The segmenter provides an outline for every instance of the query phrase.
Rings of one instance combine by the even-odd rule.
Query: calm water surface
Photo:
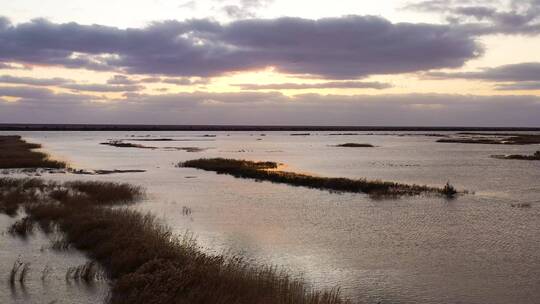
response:
[[[214,132],[215,137],[204,137],[205,132],[20,132],[27,140],[44,144],[44,149],[55,157],[68,161],[75,167],[90,169],[144,169],[148,172],[102,176],[44,175],[53,179],[96,179],[129,182],[146,187],[150,198],[133,208],[154,213],[179,233],[192,232],[204,250],[217,253],[241,254],[257,262],[277,265],[306,280],[318,288],[340,287],[343,295],[361,303],[502,303],[540,303],[540,162],[492,159],[491,154],[530,154],[540,149],[538,145],[516,146],[436,143],[435,137],[388,135],[386,131],[375,135],[330,136],[328,132],[312,132],[310,136],[290,136],[290,132],[265,132],[265,137],[256,132]],[[395,200],[373,200],[362,194],[343,194],[242,179],[188,168],[174,168],[177,162],[202,157],[224,157],[283,162],[289,170],[319,175],[375,179],[440,186],[449,181],[458,188],[476,192],[450,201],[433,197],[418,197]],[[0,272],[7,275],[18,255],[34,262],[36,272],[30,282],[34,291],[24,297],[6,286],[0,293],[0,303],[45,303],[37,295],[63,303],[92,303],[103,300],[106,293],[106,283],[90,287],[67,285],[62,276],[63,268],[84,263],[84,256],[76,253],[61,254],[42,249],[47,240],[38,234],[26,242],[1,234]],[[162,147],[199,147],[208,149],[197,153],[162,149],[117,148],[98,144],[109,139],[129,139],[146,136],[177,139],[165,142],[136,142],[144,145]],[[58,269],[55,279],[48,280],[56,287],[47,289],[39,279],[39,269],[43,267],[43,256]],[[372,143],[376,148],[340,148],[332,146],[347,142]],[[15,220],[0,215],[0,229]],[[513,208],[514,203],[531,203],[531,208]],[[183,216],[182,207],[191,208],[192,214]]]

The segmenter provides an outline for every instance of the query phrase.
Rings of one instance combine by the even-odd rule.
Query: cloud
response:
[[[239,19],[252,18],[256,16],[259,9],[264,8],[270,5],[274,0],[241,0],[236,4],[232,4],[225,5],[221,8],[229,18],[235,19]],[[225,0],[217,0],[217,2],[229,2],[231,1]]]
[[[79,106],[81,101],[90,101],[93,97],[83,94],[57,93],[47,88],[40,88],[25,86],[0,86],[0,97],[11,97],[23,100],[22,104],[26,106],[29,102],[40,107],[46,107],[53,106],[59,102],[71,103],[72,105]],[[24,111],[27,107],[22,107],[21,110]],[[19,105],[17,102],[15,106]]]
[[[179,8],[191,10],[194,10],[197,6],[197,4],[195,0],[189,0],[191,1],[187,1],[179,5]]]
[[[195,79],[187,78],[183,77],[185,78],[163,78],[158,82],[173,84],[184,86],[191,85],[201,85],[208,84],[210,80],[206,79]]]
[[[8,75],[0,75],[0,83],[22,84],[38,86],[57,86],[73,82],[67,79],[61,78],[43,78],[23,77],[19,77]]]
[[[216,93],[204,92],[152,95],[128,93],[125,99],[117,99],[106,102],[94,102],[90,96],[73,94],[55,94],[45,88],[0,88],[0,97],[17,95],[21,100],[14,102],[0,102],[0,121],[7,123],[23,122],[42,123],[85,123],[166,124],[229,124],[268,125],[336,125],[439,126],[517,126],[540,127],[540,96],[491,96],[427,94],[349,95],[337,95],[303,94],[290,97],[277,92],[248,92]]]
[[[136,81],[131,79],[127,76],[123,75],[115,75],[108,80],[107,79],[107,84],[111,84],[116,85],[120,84],[121,85],[130,85],[135,84],[138,82]]]
[[[440,79],[449,79],[453,78],[470,79],[474,79],[499,82],[506,81],[540,81],[540,62],[528,62],[524,63],[503,65],[498,67],[485,68],[480,71],[472,72],[430,72],[423,74],[429,77]]]
[[[155,22],[147,27],[122,29],[114,27],[68,23],[59,24],[40,19],[14,25],[4,18],[0,25],[0,62],[4,61],[44,65],[58,65],[66,67],[116,71],[122,74],[138,74],[165,75],[179,77],[207,77],[248,70],[261,69],[271,66],[284,73],[301,74],[337,79],[352,79],[374,74],[389,74],[413,72],[439,68],[454,68],[462,66],[466,61],[478,57],[482,52],[482,48],[472,36],[444,25],[398,23],[394,24],[380,17],[366,16],[347,16],[338,18],[325,18],[316,20],[296,18],[260,19],[240,20],[222,24],[217,22],[203,19],[196,20]]]
[[[139,91],[145,88],[139,85],[120,85],[98,84],[77,84],[66,84],[59,87],[69,89],[75,91],[100,92],[130,92]]]
[[[503,5],[500,1],[478,0],[428,0],[409,3],[405,8],[418,11],[443,14],[447,20],[455,25],[459,25],[462,30],[471,34],[517,34],[536,35],[540,33],[540,0],[510,0],[508,5]]]
[[[540,91],[540,82],[518,82],[520,83],[516,83],[498,84],[495,86],[496,90],[507,90],[505,91],[518,90],[524,91],[531,90],[536,90]]]
[[[286,89],[289,90],[312,89],[320,89],[343,88],[367,88],[380,90],[390,88],[393,86],[391,84],[379,82],[372,82],[350,81],[343,81],[341,82],[333,82],[311,83],[281,83],[260,85],[256,84],[234,84],[233,86],[239,87],[243,90],[282,90]]]
[[[14,87],[10,86],[0,86],[0,97],[11,97],[22,98],[35,99],[39,98],[48,97],[54,93],[50,90],[45,88],[37,88],[22,86],[18,86]]]
[[[15,65],[10,63],[0,62],[0,69],[13,70],[27,70],[31,69],[30,67],[26,66]]]
[[[182,86],[197,85],[204,85],[210,83],[210,79],[202,78],[180,77],[169,78],[157,77],[146,77],[148,78],[143,78],[139,80],[139,82],[146,83],[163,83],[174,84]]]
[[[136,85],[136,81],[132,80],[125,76],[121,75],[116,75],[107,81],[107,84],[86,84],[76,83],[72,80],[61,78],[43,78],[23,77],[19,77],[8,75],[0,75],[0,83],[19,84],[34,86],[54,86],[71,90],[76,91],[99,92],[130,92],[142,90],[144,86]]]

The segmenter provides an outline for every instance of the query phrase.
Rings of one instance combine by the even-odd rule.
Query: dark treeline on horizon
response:
[[[276,125],[170,125],[141,125],[119,124],[0,124],[0,131],[540,131],[540,127],[477,127],[443,126],[337,126],[328,126]]]

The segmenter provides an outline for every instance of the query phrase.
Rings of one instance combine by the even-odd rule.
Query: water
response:
[[[205,250],[217,253],[241,254],[258,262],[283,267],[318,288],[340,287],[343,295],[358,302],[377,303],[537,303],[540,296],[540,184],[540,162],[492,159],[488,156],[495,154],[532,154],[539,146],[514,146],[435,143],[437,138],[425,136],[399,136],[381,135],[329,136],[329,132],[312,132],[310,136],[290,136],[290,132],[265,132],[266,137],[257,132],[212,132],[217,137],[202,137],[209,132],[19,132],[30,141],[42,143],[46,151],[78,168],[97,169],[144,169],[148,172],[101,176],[47,175],[43,177],[55,179],[96,179],[127,182],[142,185],[148,189],[149,199],[133,208],[154,213],[179,233],[192,232]],[[373,200],[362,194],[342,194],[264,182],[256,182],[189,168],[175,168],[177,162],[202,157],[223,157],[283,162],[288,170],[326,176],[360,177],[441,186],[449,181],[458,188],[476,192],[450,201],[433,197],[418,197],[395,200]],[[157,142],[136,142],[144,145],[162,147],[199,147],[208,149],[201,152],[172,151],[163,149],[118,148],[98,144],[109,139],[123,139],[135,135],[178,139],[183,141]],[[103,284],[93,291],[37,288],[58,295],[69,303],[93,303],[105,293]],[[7,271],[18,254],[29,252],[28,245],[15,244],[8,247],[2,245],[2,274]],[[347,142],[372,143],[377,148],[340,148],[332,146]],[[12,298],[8,288],[0,292],[0,303]],[[531,208],[513,208],[514,203],[531,203]],[[20,242],[1,235],[1,242]],[[183,207],[191,208],[192,213],[186,216],[182,212]],[[38,235],[29,244],[43,242]]]

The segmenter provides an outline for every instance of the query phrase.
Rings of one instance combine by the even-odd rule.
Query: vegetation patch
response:
[[[87,253],[93,262],[69,269],[65,279],[86,282],[100,280],[104,276],[110,279],[111,293],[107,302],[115,304],[134,304],[151,303],[155,304],[186,303],[200,304],[207,303],[264,304],[277,303],[334,304],[347,303],[339,297],[339,290],[324,292],[315,291],[301,280],[293,279],[286,273],[273,267],[252,264],[239,257],[205,254],[190,237],[175,237],[169,228],[163,225],[153,216],[122,207],[126,204],[134,203],[145,194],[141,188],[132,185],[115,183],[78,181],[63,183],[33,179],[0,178],[0,206],[14,203],[5,199],[7,193],[18,198],[18,208],[24,209],[27,216],[14,230],[28,231],[26,222],[32,222],[46,233],[57,231],[63,232],[61,248],[72,247]],[[24,281],[29,268],[17,261],[10,275],[10,282]],[[274,167],[274,162],[249,165],[255,168]],[[183,212],[191,213],[187,207]]]
[[[110,141],[101,143],[101,145],[106,145],[123,148],[132,148],[151,149],[155,149],[158,147],[146,146],[138,144],[130,143],[119,140],[112,140]]]
[[[101,143],[102,145],[106,145],[123,148],[131,148],[150,149],[154,150],[156,149],[160,149],[170,151],[176,151],[197,152],[201,152],[207,149],[203,148],[195,147],[161,147],[163,148],[152,146],[147,146],[139,144],[131,143],[120,140],[112,140],[110,141]],[[168,139],[162,139],[160,140],[151,140],[154,141],[171,141]]]
[[[503,159],[525,160],[540,160],[540,151],[536,151],[534,154],[530,155],[520,155],[516,154],[508,155],[493,155],[491,156],[492,158]]]
[[[165,147],[162,149],[172,151],[178,151],[195,152],[201,152],[206,150],[206,148],[192,147]]]
[[[361,135],[358,133],[331,133],[327,135],[331,136],[350,136]]]
[[[521,145],[540,144],[540,135],[534,134],[500,133],[483,133],[465,132],[461,132],[455,137],[444,138],[437,140],[437,142],[444,143],[454,143],[477,144],[493,144],[516,145]]]
[[[321,177],[291,172],[279,171],[268,169],[276,169],[279,165],[274,162],[257,162],[245,160],[241,160],[218,158],[202,159],[191,160],[178,164],[178,167],[188,167],[217,172],[219,174],[228,174],[238,178],[246,178],[298,186],[334,191],[365,193],[375,198],[386,197],[398,197],[407,195],[436,194],[451,198],[455,196],[458,192],[449,184],[443,188],[432,187],[423,185],[412,185],[381,181],[375,180],[340,178]]]
[[[128,139],[126,140],[133,141],[146,141],[150,142],[155,141],[153,142],[170,141],[174,141],[174,139],[170,138],[138,138],[134,139]]]
[[[47,154],[42,152],[34,151],[33,150],[41,148],[41,145],[26,142],[19,136],[15,135],[13,136],[0,136],[0,168],[4,169],[21,168],[66,168],[66,163],[59,161],[51,160]]]
[[[348,147],[352,148],[367,147],[375,147],[371,144],[361,143],[345,143],[343,144],[339,144],[335,146],[338,147]]]

